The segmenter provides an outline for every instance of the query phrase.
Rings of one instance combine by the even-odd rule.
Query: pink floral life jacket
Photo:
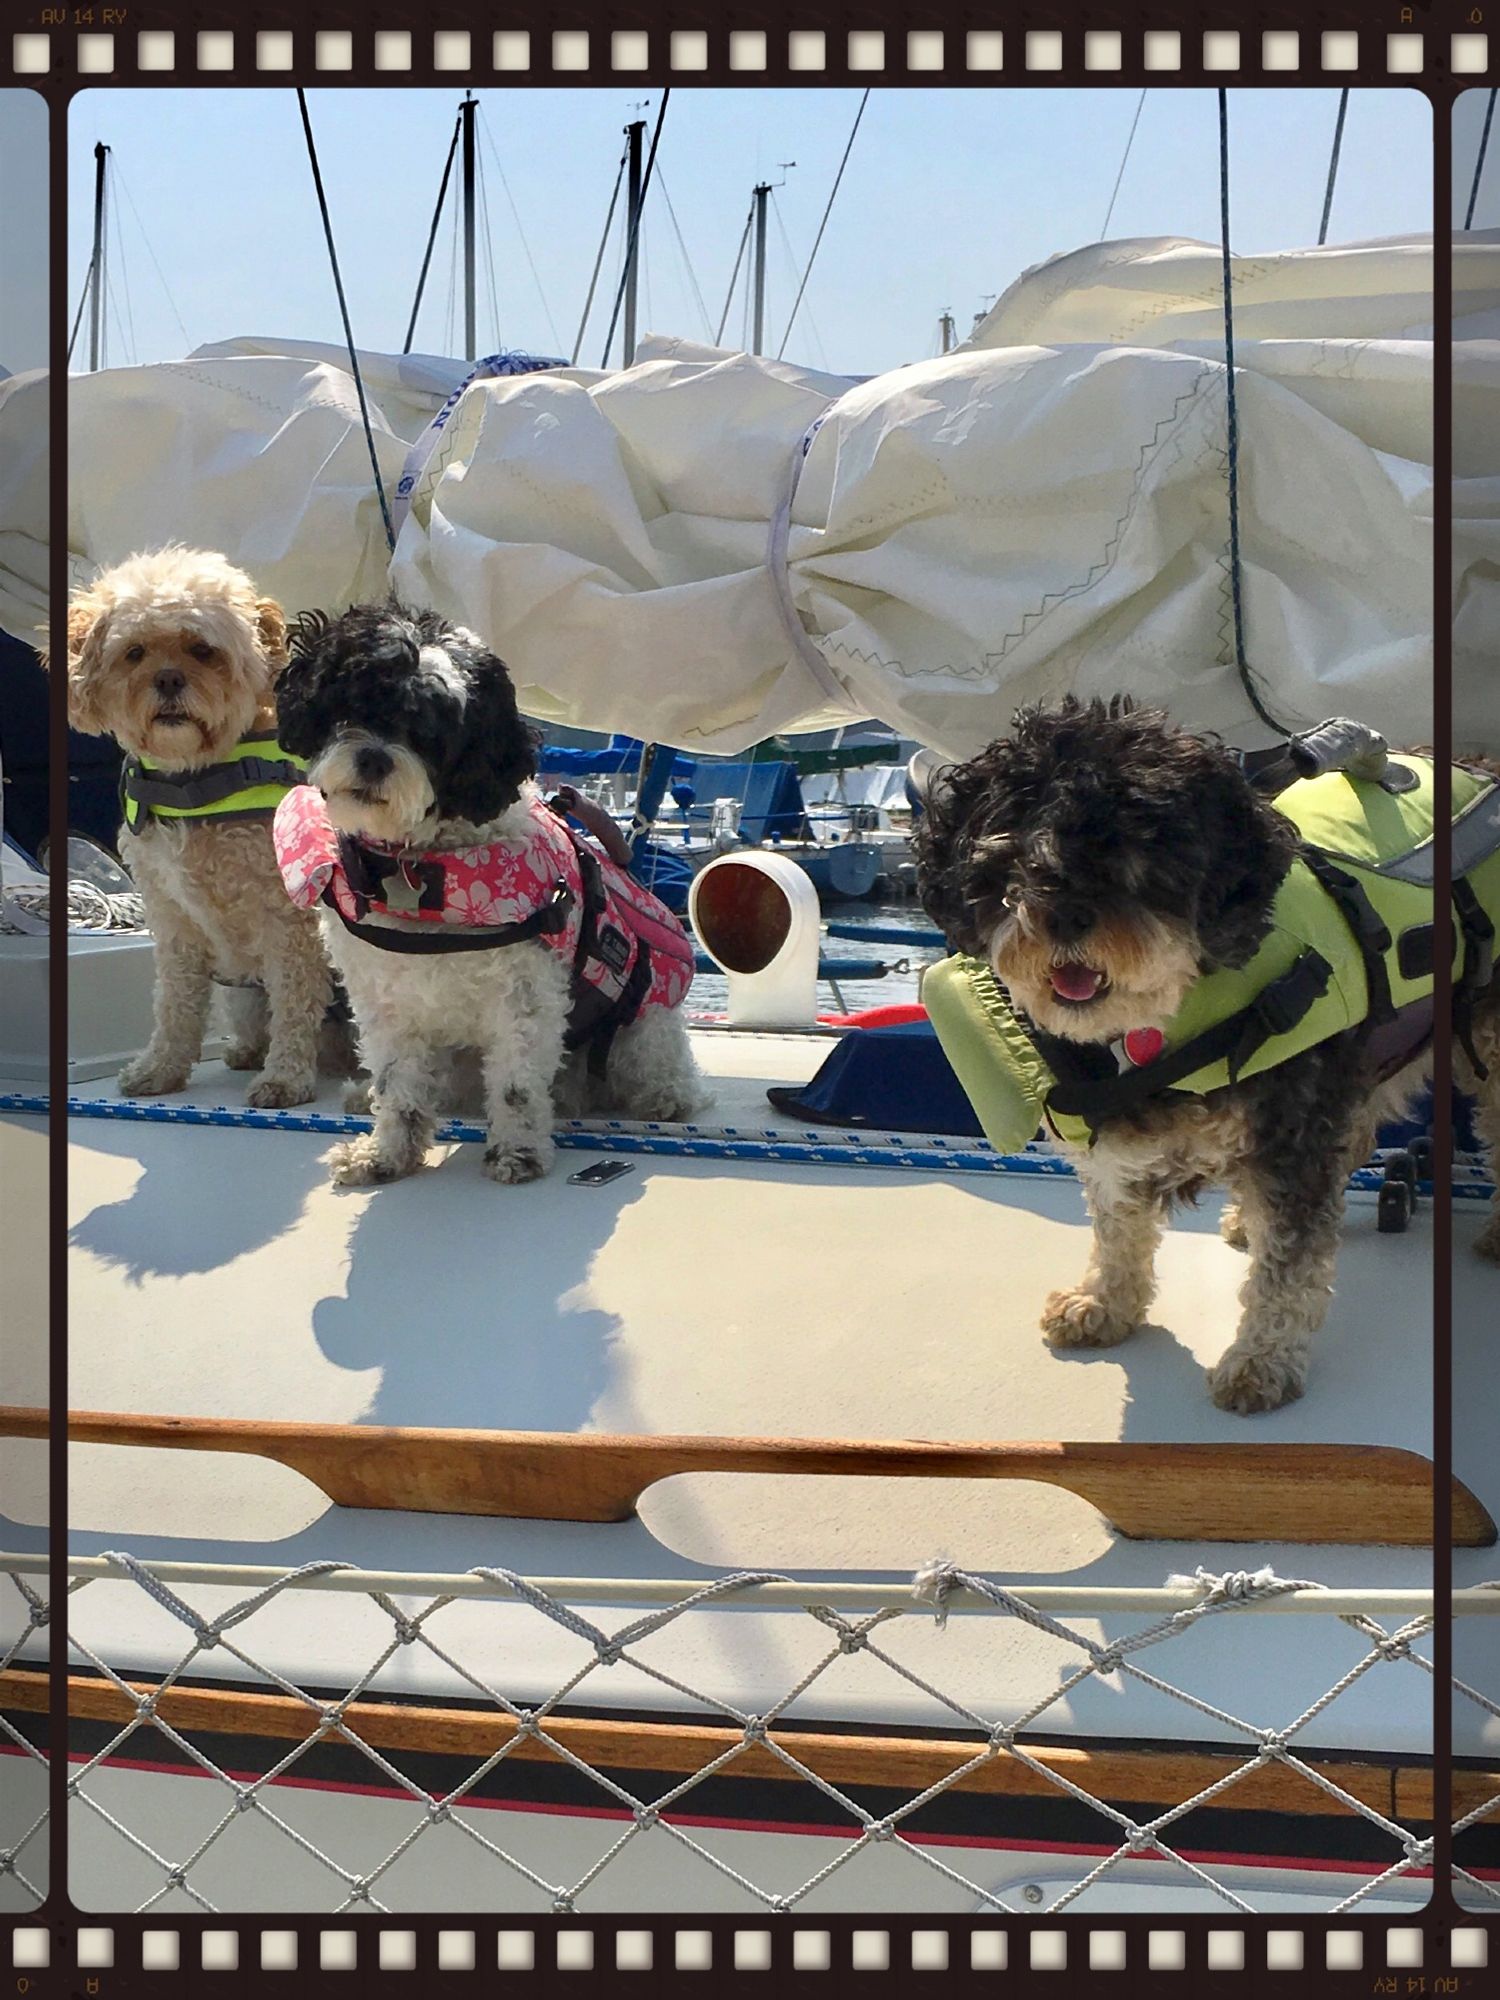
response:
[[[531,801],[525,838],[439,852],[420,852],[344,834],[331,825],[321,793],[305,784],[289,790],[275,811],[273,836],[281,874],[292,901],[303,908],[325,903],[355,936],[379,949],[405,954],[497,948],[534,938],[565,957],[573,970],[567,1047],[590,1045],[598,1069],[615,1030],[634,1020],[643,1006],[676,1007],[685,997],[695,969],[691,942],[682,924],[660,901],[540,800]]]

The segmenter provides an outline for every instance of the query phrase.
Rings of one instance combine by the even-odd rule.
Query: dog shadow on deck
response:
[[[346,1291],[320,1300],[312,1311],[313,1334],[325,1358],[340,1369],[380,1371],[379,1387],[361,1422],[391,1425],[573,1432],[584,1426],[605,1385],[615,1316],[576,1304],[597,1253],[615,1232],[622,1210],[642,1196],[646,1184],[639,1171],[603,1188],[570,1187],[567,1177],[588,1161],[588,1154],[563,1148],[545,1179],[520,1186],[497,1186],[481,1175],[481,1147],[464,1143],[405,1181],[347,1197],[363,1204],[350,1241]]]
[[[275,1241],[296,1224],[312,1191],[326,1179],[326,1169],[309,1149],[284,1145],[282,1135],[272,1132],[228,1132],[205,1135],[206,1143],[142,1148],[140,1135],[160,1128],[100,1123],[89,1128],[84,1142],[93,1153],[141,1165],[139,1179],[123,1199],[94,1206],[69,1232],[69,1246],[119,1270],[134,1284],[160,1277],[187,1277],[215,1271]]]

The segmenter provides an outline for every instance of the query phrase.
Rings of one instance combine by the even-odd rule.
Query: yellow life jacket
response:
[[[928,969],[921,993],[937,1035],[989,1138],[1001,1151],[1017,1151],[1043,1127],[1074,1143],[1092,1143],[1102,1123],[1171,1091],[1204,1096],[1349,1031],[1368,1037],[1371,1068],[1387,1075],[1417,1054],[1430,1038],[1435,987],[1433,905],[1434,766],[1427,757],[1391,757],[1380,781],[1331,772],[1291,783],[1274,801],[1302,835],[1298,854],[1275,897],[1267,937],[1245,967],[1204,973],[1153,1042],[1159,1052],[1135,1064],[1125,1043],[1105,1048],[1046,1035],[1018,1011],[986,963],[960,954]],[[1500,783],[1462,766],[1453,768],[1454,980],[1462,1035],[1465,1000],[1489,984],[1500,905]]]
[[[281,749],[274,731],[262,731],[244,736],[223,760],[190,772],[168,772],[149,757],[126,757],[121,771],[121,800],[125,826],[131,833],[140,833],[153,817],[167,822],[270,818],[286,792],[303,781],[307,762]]]

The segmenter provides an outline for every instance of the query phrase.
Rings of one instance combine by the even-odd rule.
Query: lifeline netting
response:
[[[1001,1583],[933,1564],[898,1599],[855,1613],[826,1601],[849,1591],[756,1572],[723,1577],[608,1629],[567,1603],[565,1584],[542,1585],[500,1568],[472,1570],[484,1596],[552,1622],[579,1644],[579,1663],[544,1701],[526,1705],[444,1644],[435,1629],[459,1592],[440,1592],[404,1608],[386,1588],[364,1588],[350,1565],[321,1561],[272,1578],[210,1616],[152,1566],[120,1553],[76,1564],[70,1597],[106,1579],[132,1580],[188,1637],[174,1665],[129,1679],[75,1635],[71,1658],[120,1721],[87,1756],[76,1750],[67,1792],[74,1812],[123,1841],[151,1884],[135,1908],[150,1911],[178,1892],[203,1911],[223,1909],[201,1885],[211,1853],[221,1862],[243,1818],[291,1844],[327,1887],[331,1912],[396,1910],[387,1878],[438,1825],[453,1829],[496,1875],[499,1907],[516,1894],[530,1907],[607,1909],[620,1857],[650,1840],[693,1854],[755,1906],[794,1911],[863,1851],[880,1843],[990,1912],[1018,1909],[933,1848],[908,1824],[923,1808],[1003,1758],[1030,1772],[1029,1794],[1067,1799],[1097,1816],[1104,1851],[1046,1905],[1058,1912],[1127,1863],[1151,1856],[1195,1888],[1243,1912],[1256,1906],[1173,1843],[1179,1823],[1273,1764],[1323,1795],[1311,1810],[1359,1816],[1389,1855],[1328,1908],[1343,1912],[1431,1865],[1433,1844],[1338,1778],[1338,1763],[1313,1763],[1298,1740],[1315,1720],[1372,1672],[1433,1674],[1416,1642],[1432,1630],[1430,1598],[1408,1593],[1423,1608],[1391,1625],[1355,1609],[1321,1610],[1318,1585],[1261,1572],[1174,1578],[1157,1597],[1174,1608],[1105,1643]],[[1134,1817],[1049,1760],[1046,1719],[1087,1680],[1108,1676],[1196,1710],[1229,1768],[1149,1818]],[[1290,1597],[1298,1610],[1338,1619],[1353,1637],[1348,1665],[1319,1697],[1274,1723],[1241,1717],[1147,1669],[1139,1660],[1209,1619],[1250,1616]],[[879,1817],[806,1760],[806,1696],[817,1686],[828,1715],[828,1683],[855,1656],[924,1696],[955,1725],[944,1741],[953,1763]],[[691,1821],[695,1791],[745,1761],[770,1758],[786,1778],[815,1788],[848,1826],[820,1867],[785,1882],[757,1880],[713,1847]],[[781,1696],[755,1714],[647,1657],[651,1641],[730,1601],[813,1622],[827,1639]],[[622,1663],[663,1692],[655,1712],[669,1719],[685,1698],[718,1733],[697,1766],[650,1800],[578,1752],[569,1739],[568,1705],[588,1701],[591,1679]],[[372,1741],[376,1679],[410,1647],[511,1726],[453,1787],[428,1790]],[[903,1633],[944,1623],[950,1611],[1023,1623],[1065,1652],[1057,1686],[1006,1722],[984,1715],[901,1657]],[[485,1828],[497,1815],[473,1810],[475,1789],[522,1746],[566,1765],[622,1826],[579,1873],[551,1875]],[[332,1702],[261,1659],[246,1630],[285,1594],[322,1588],[342,1571],[360,1600],[377,1611],[381,1637],[365,1670]],[[277,1790],[315,1746],[334,1742],[366,1759],[381,1791],[412,1807],[406,1830],[372,1860],[352,1857],[294,1823]],[[227,1769],[174,1717],[173,1704],[204,1685],[205,1666],[215,1679],[255,1684],[306,1710],[307,1733],[253,1779]],[[147,1757],[154,1730],[223,1796],[172,1852],[122,1819],[121,1793],[104,1783],[112,1765]],[[47,1621],[47,1604],[19,1571],[41,1565],[17,1559],[8,1564],[27,1616],[0,1661],[0,1673],[22,1664],[25,1640]],[[0,1851],[0,1869],[33,1890],[25,1860],[39,1848],[45,1812]],[[8,1719],[0,1718],[10,1744],[40,1761],[42,1755]],[[1462,1685],[1459,1691],[1499,1718],[1500,1706]],[[212,1594],[221,1599],[234,1572],[216,1571]],[[1466,1875],[1476,1890],[1500,1902],[1494,1885]],[[1460,1821],[1470,1825],[1500,1804],[1498,1797]],[[637,1603],[667,1588],[645,1585]]]

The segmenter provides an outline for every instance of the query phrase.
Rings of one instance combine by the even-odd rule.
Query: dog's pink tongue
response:
[[[1068,963],[1053,966],[1049,972],[1054,991],[1061,997],[1071,1002],[1085,1002],[1094,998],[1103,982],[1102,972],[1085,965]]]

